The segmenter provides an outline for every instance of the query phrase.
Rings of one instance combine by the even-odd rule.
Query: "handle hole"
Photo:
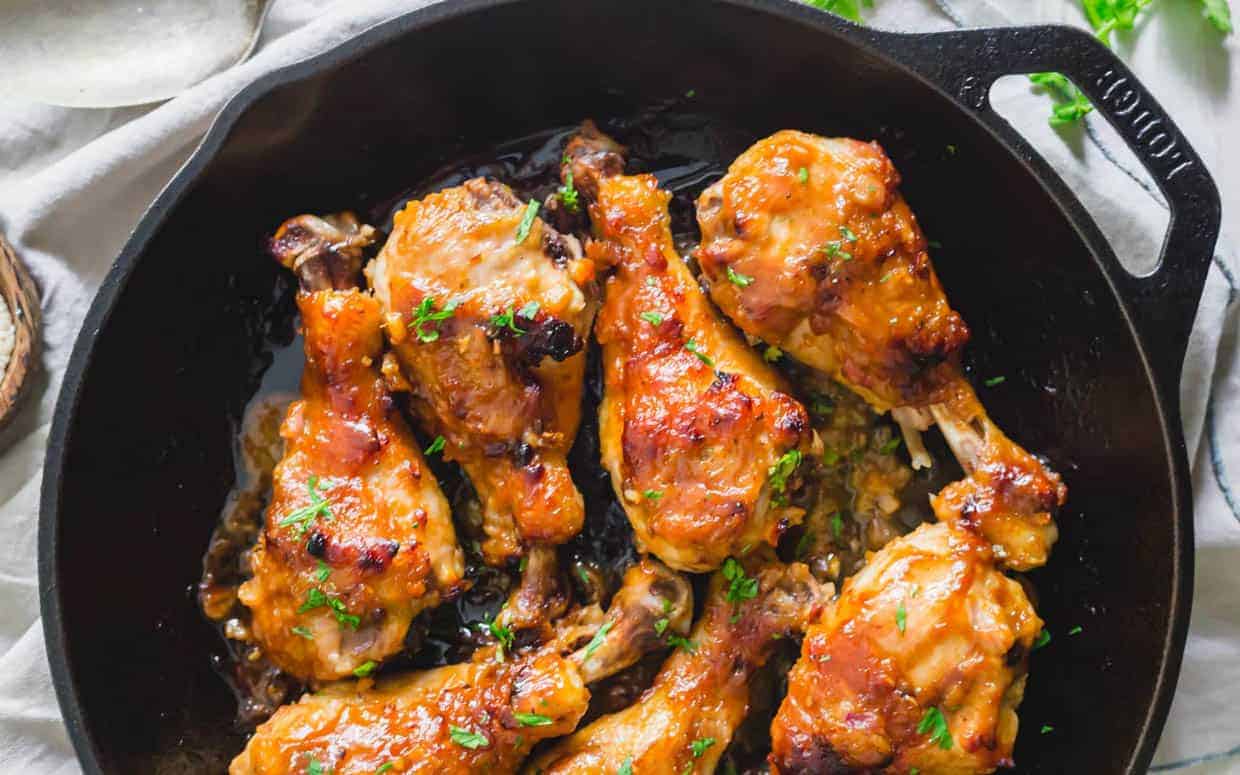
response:
[[[1007,121],[1039,152],[1064,180],[1096,222],[1126,270],[1135,276],[1143,276],[1155,271],[1170,219],[1167,203],[1144,167],[1104,117],[1096,109],[1077,121],[1051,127],[1049,119],[1057,102],[1047,88],[1034,85],[1026,75],[1000,77],[990,90],[990,102],[995,111]]]

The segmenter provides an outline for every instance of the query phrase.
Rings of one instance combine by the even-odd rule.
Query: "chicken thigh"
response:
[[[830,596],[830,586],[820,587],[804,564],[787,565],[750,559],[745,565],[733,560],[714,576],[704,612],[687,641],[678,641],[677,651],[667,660],[650,689],[634,705],[596,721],[553,746],[526,766],[527,774],[558,775],[628,772],[637,775],[712,773],[749,708],[749,682],[754,673],[765,664],[781,638],[802,632]]]
[[[297,274],[301,285],[296,300],[301,313],[306,357],[299,400],[290,405],[280,430],[286,448],[272,475],[272,500],[250,562],[252,577],[239,588],[239,600],[251,610],[250,633],[277,666],[302,680],[335,680],[400,651],[413,617],[460,589],[464,566],[447,503],[386,387],[378,366],[382,356],[381,311],[376,300],[356,287],[363,247],[374,239],[370,227],[360,227],[351,214],[325,217],[301,216],[283,223],[270,243],[274,257]]]
[[[229,775],[290,775],[314,772],[335,775],[372,775],[383,772],[458,775],[514,773],[537,742],[571,732],[586,712],[590,696],[586,685],[628,667],[649,651],[665,646],[664,634],[687,632],[692,611],[692,592],[686,580],[656,561],[646,560],[630,568],[605,617],[595,606],[579,611],[552,642],[523,654],[507,655],[501,646],[478,650],[470,662],[392,678],[342,682],[280,709],[255,735],[231,765]]]
[[[560,544],[580,531],[584,515],[582,498],[572,480],[565,460],[579,425],[585,363],[583,348],[596,306],[592,300],[592,266],[573,237],[559,234],[537,216],[537,202],[522,203],[503,183],[476,179],[409,203],[395,218],[393,233],[366,272],[386,314],[386,331],[412,392],[412,407],[426,429],[437,437],[431,448],[462,465],[481,501],[483,528],[482,552],[489,563],[498,564],[523,554],[528,544]]]
[[[1028,657],[1042,626],[1020,584],[997,571],[990,548],[972,533],[939,524],[922,526],[875,552],[866,567],[846,582],[840,597],[805,637],[801,657],[788,676],[788,692],[772,726],[771,771],[778,773],[858,773],[960,775],[989,772],[1010,764],[1018,724],[1016,710],[1023,693]]]
[[[800,521],[804,512],[788,503],[801,458],[815,448],[807,411],[788,392],[780,377],[719,317],[673,245],[668,210],[669,196],[651,175],[623,175],[623,149],[588,122],[566,147],[563,176],[574,181],[587,201],[594,237],[587,250],[596,263],[614,266],[614,273],[607,281],[596,333],[603,350],[605,392],[600,408],[600,442],[603,463],[634,528],[638,546],[681,570],[708,571],[747,547],[776,543],[784,530]]]
[[[927,241],[898,189],[899,174],[877,143],[825,138],[786,129],[760,141],[736,159],[723,179],[706,189],[697,202],[703,240],[695,255],[717,305],[749,335],[760,338],[853,389],[880,412],[891,411],[905,433],[916,467],[930,464],[917,433],[936,421],[970,478],[940,500],[939,516],[976,530],[997,546],[1007,566],[1024,570],[1043,564],[1058,535],[1050,512],[1063,503],[1067,492],[1057,475],[1010,440],[990,421],[959,368],[959,352],[970,334],[963,320],[950,306],[927,254]]]

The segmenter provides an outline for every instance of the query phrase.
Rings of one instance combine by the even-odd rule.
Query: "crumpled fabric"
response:
[[[146,207],[191,153],[225,101],[260,75],[327,49],[388,18],[427,3],[419,0],[275,0],[254,57],[210,78],[159,106],[103,110],[70,109],[0,101],[0,228],[27,263],[42,293],[45,347],[35,389],[18,418],[0,434],[0,628],[0,772],[69,774],[80,771],[62,725],[49,674],[39,618],[35,544],[41,467],[53,409],[71,347],[96,288]],[[1185,431],[1194,480],[1197,556],[1192,625],[1178,691],[1152,770],[1198,774],[1240,771],[1240,542],[1240,266],[1224,235],[1216,252],[1189,348],[1181,390]],[[1021,77],[1000,80],[991,96],[995,105],[1061,173],[1130,267],[1149,266],[1155,260],[1167,222],[1166,206],[1154,186],[1103,119],[1091,114],[1082,126],[1057,131],[1046,123],[1050,103]],[[1116,46],[1216,172],[1220,152],[1207,129],[1226,104],[1228,54],[1237,55],[1235,37],[1222,41],[1205,25],[1193,3],[1161,3],[1136,36],[1120,37]],[[865,22],[884,28],[916,31],[1039,21],[1085,24],[1073,0],[877,0]]]

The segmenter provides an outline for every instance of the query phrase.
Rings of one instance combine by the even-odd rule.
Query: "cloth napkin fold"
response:
[[[0,101],[0,227],[32,270],[43,296],[45,351],[37,389],[21,416],[0,435],[0,609],[0,773],[79,773],[62,725],[49,676],[39,618],[35,544],[42,461],[55,400],[71,348],[94,292],[144,210],[189,155],[227,99],[262,74],[328,49],[391,16],[425,5],[427,1],[276,0],[254,57],[156,107],[88,111]],[[1240,694],[1240,406],[1239,268],[1233,253],[1221,242],[1208,279],[1181,384],[1185,430],[1194,477],[1198,553],[1192,629],[1176,698],[1153,770],[1198,773],[1240,772],[1240,715],[1233,699]],[[1049,103],[1021,77],[1000,81],[992,97],[997,108],[1047,157],[1086,205],[1121,257],[1134,266],[1149,265],[1156,256],[1167,222],[1166,206],[1154,186],[1101,117],[1090,116],[1083,127],[1057,131],[1046,125]],[[1120,40],[1118,48],[1173,115],[1209,163],[1220,158],[1203,127],[1218,97],[1218,68],[1142,67],[1168,41],[1190,41],[1200,18],[1164,2],[1135,42]],[[1071,0],[878,0],[866,23],[909,31],[1040,21],[1084,23]]]

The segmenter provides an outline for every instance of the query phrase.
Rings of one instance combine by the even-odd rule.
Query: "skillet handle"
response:
[[[989,92],[994,81],[1004,75],[1054,71],[1064,74],[1091,100],[1097,112],[1107,119],[1155,181],[1169,205],[1170,221],[1157,267],[1145,276],[1134,276],[1123,269],[1109,249],[1099,251],[1111,278],[1127,303],[1153,363],[1155,374],[1171,397],[1178,396],[1179,379],[1187,343],[1219,232],[1221,209],[1218,191],[1204,164],[1162,107],[1109,48],[1088,33],[1073,27],[1047,25],[1030,27],[965,30],[916,36],[899,36],[898,46],[884,48],[933,81],[1011,145],[1027,149],[1027,144],[990,105]]]

